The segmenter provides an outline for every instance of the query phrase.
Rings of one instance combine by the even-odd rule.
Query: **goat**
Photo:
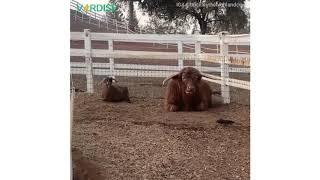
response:
[[[185,67],[179,72],[168,77],[163,81],[163,86],[168,80],[173,79],[169,83],[165,95],[165,109],[172,112],[175,111],[182,111],[180,110],[189,111],[201,111],[208,110],[212,105],[211,96],[213,93],[208,83],[201,79],[202,77],[213,78],[208,74],[202,73],[198,70],[192,67]]]
[[[123,87],[116,85],[112,85],[113,79],[116,83],[117,81],[112,77],[106,77],[108,78],[104,78],[100,83],[100,84],[104,84],[102,91],[102,97],[104,101],[113,102],[128,101],[126,102],[131,103],[130,99],[129,98],[129,92],[127,87]]]

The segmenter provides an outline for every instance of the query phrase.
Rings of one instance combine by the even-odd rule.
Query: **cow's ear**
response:
[[[200,75],[199,74],[197,78],[199,79],[197,80],[201,80],[202,76],[201,74]]]

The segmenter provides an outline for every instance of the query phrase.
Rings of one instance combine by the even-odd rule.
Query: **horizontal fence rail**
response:
[[[184,60],[196,60],[212,62],[220,63],[223,56],[219,55],[214,55],[207,53],[198,54],[192,53],[185,53],[181,54],[172,52],[167,52],[165,53],[161,52],[139,51],[133,51],[115,50],[111,52],[107,50],[95,49],[94,48],[91,52],[92,57],[111,58],[121,58],[142,59],[151,59],[149,60],[156,59],[176,59],[180,58]],[[228,57],[240,58],[234,61],[230,60],[226,61],[227,64],[242,65],[250,66],[249,65],[249,60],[248,62],[249,55],[246,55],[241,54],[237,55],[228,55]],[[72,57],[73,56],[85,56],[85,52],[81,49],[71,49],[70,53]]]
[[[114,68],[117,69],[123,69],[142,70],[149,70],[168,71],[178,71],[181,69],[177,66],[155,65],[150,65],[132,64],[114,64]],[[82,62],[71,62],[71,68],[74,69],[79,69],[76,71],[83,71],[83,68],[86,68],[86,63]],[[208,73],[215,72],[219,72],[221,71],[220,66],[215,67],[201,66],[201,70],[204,72],[210,72]],[[250,73],[250,68],[243,68],[233,67],[229,67],[229,72],[242,73],[240,72],[246,73]],[[110,68],[110,64],[108,63],[92,63],[92,67],[95,68]],[[194,67],[195,69],[195,66],[191,66],[189,67]]]
[[[203,44],[219,44],[221,38],[217,35],[194,35],[178,34],[128,34],[106,33],[90,33],[91,35],[91,40],[93,40],[106,41],[111,39],[115,41],[136,42],[144,42],[167,43],[176,43],[180,41],[184,43],[194,43],[198,41],[202,43]],[[225,42],[225,43],[229,43],[231,45],[250,45],[250,37],[249,35],[241,36],[237,38],[232,35],[226,37]],[[82,32],[71,32],[70,36],[72,41],[73,40],[84,40],[85,38],[84,33]]]
[[[250,90],[250,82],[241,80],[229,78],[229,73],[250,73],[250,56],[249,52],[235,50],[229,51],[229,47],[240,45],[250,46],[250,35],[226,35],[225,31],[217,35],[193,35],[171,34],[130,34],[108,33],[92,33],[87,29],[82,32],[70,32],[71,41],[83,40],[85,45],[84,49],[70,48],[70,56],[80,56],[85,57],[85,62],[71,62],[71,74],[84,74],[87,78],[87,92],[93,92],[93,75],[140,77],[166,77],[177,72],[185,66],[184,63],[185,60],[190,60],[195,62],[194,67],[203,72],[210,73],[220,73],[221,76],[212,75],[212,78],[202,78],[205,80],[220,84],[224,103],[230,103],[230,86]],[[114,41],[119,42],[150,43],[169,43],[177,46],[177,52],[157,52],[144,50],[140,51],[124,50],[114,50]],[[115,63],[114,59],[128,59],[147,60],[151,62],[154,60],[169,60],[178,61],[178,65],[155,65]],[[108,49],[92,49],[91,45],[91,41],[103,41],[108,42]],[[212,45],[216,45],[217,49],[216,53],[204,53],[201,49],[201,44]],[[184,44],[194,44],[194,52],[183,52]],[[92,58],[104,58],[109,59],[109,62],[103,63],[92,62]],[[202,62],[210,62],[218,64],[212,67],[202,65]]]

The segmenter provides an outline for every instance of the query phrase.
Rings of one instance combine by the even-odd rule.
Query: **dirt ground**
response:
[[[249,179],[250,161],[250,138],[249,91],[236,89],[231,89],[232,101],[229,105],[222,105],[218,97],[214,97],[214,106],[209,111],[199,112],[165,112],[163,108],[163,96],[165,87],[161,87],[162,78],[118,78],[119,84],[128,86],[132,103],[122,102],[118,103],[102,102],[100,95],[101,88],[97,83],[102,77],[95,77],[95,87],[96,93],[92,94],[81,92],[77,93],[75,98],[72,137],[74,179],[194,179],[207,179],[220,180]],[[85,81],[83,76],[74,76],[73,80],[76,87],[85,90]],[[236,122],[230,125],[223,125],[215,122],[221,118]],[[212,90],[219,90],[219,86],[212,84]]]

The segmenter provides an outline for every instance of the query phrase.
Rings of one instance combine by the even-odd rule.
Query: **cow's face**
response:
[[[188,95],[192,95],[197,91],[198,87],[198,85],[201,80],[202,75],[200,73],[197,69],[189,67],[186,67],[180,71],[179,76],[180,79],[184,85],[184,93]]]

